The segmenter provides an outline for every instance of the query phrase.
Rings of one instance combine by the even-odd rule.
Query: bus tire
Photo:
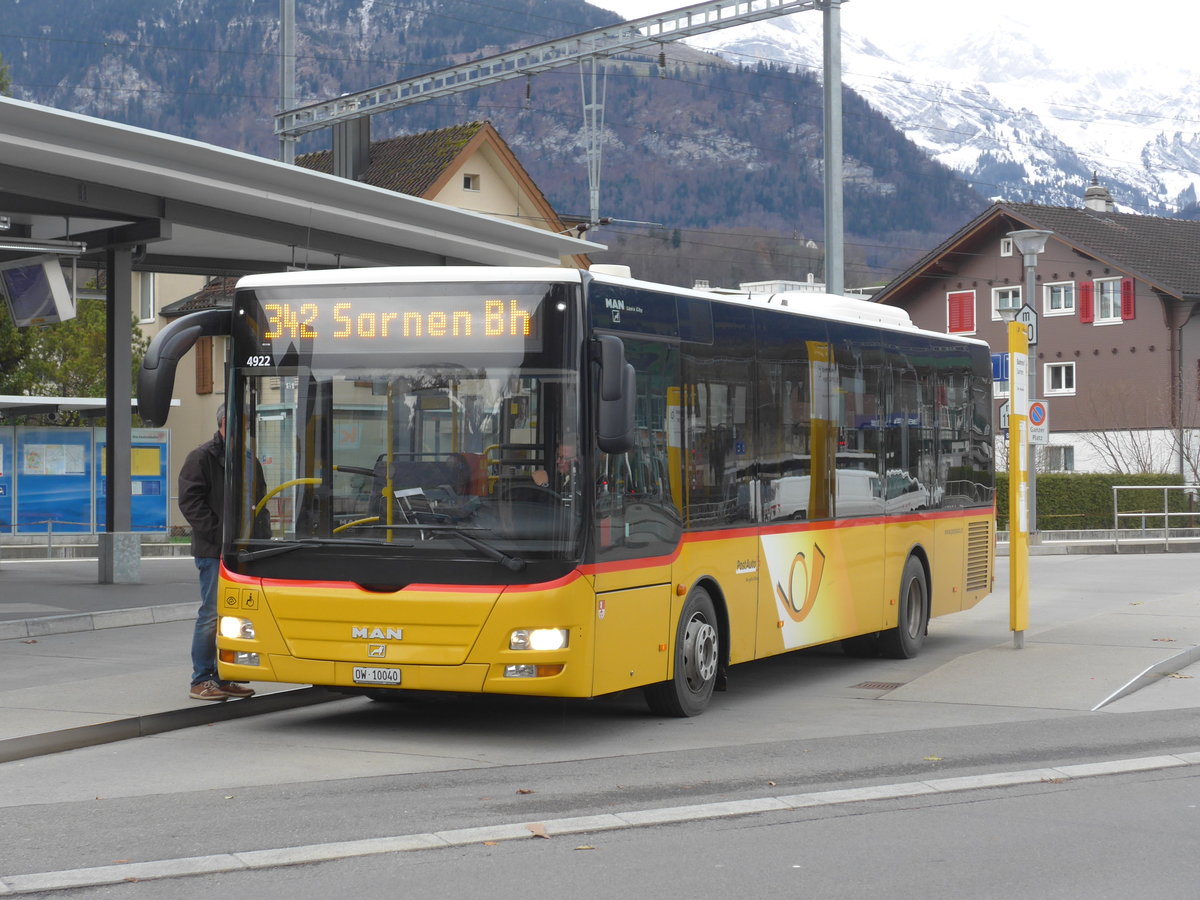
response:
[[[675,717],[688,717],[700,714],[707,707],[717,681],[720,664],[720,632],[713,601],[704,587],[695,587],[689,594],[678,623],[674,654],[674,676],[669,680],[646,686],[643,693],[651,712],[657,715]]]
[[[898,622],[896,627],[880,634],[878,641],[880,653],[885,657],[903,659],[915,657],[919,652],[924,642],[928,626],[930,607],[929,591],[924,568],[916,556],[910,556],[903,571],[898,600]]]

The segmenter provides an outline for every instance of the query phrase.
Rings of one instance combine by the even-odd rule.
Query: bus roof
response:
[[[603,283],[661,291],[717,302],[772,309],[837,321],[860,323],[892,330],[906,331],[944,340],[948,339],[987,346],[986,342],[974,337],[929,331],[917,327],[904,309],[852,297],[825,293],[800,291],[763,294],[695,289],[644,281],[603,272],[588,273],[593,280]],[[236,283],[239,289],[271,287],[373,284],[392,282],[427,283],[452,282],[478,283],[495,281],[581,283],[582,274],[580,269],[556,267],[424,266],[420,267],[375,267],[311,270],[245,276]]]

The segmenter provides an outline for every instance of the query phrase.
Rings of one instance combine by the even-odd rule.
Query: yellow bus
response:
[[[827,294],[776,295],[769,301],[652,284],[613,274],[549,268],[430,267],[299,272],[242,278],[231,311],[209,310],[176,320],[152,344],[139,377],[139,408],[154,425],[165,421],[176,362],[200,334],[229,334],[226,521],[220,583],[218,648],[222,680],[313,684],[382,698],[400,691],[455,691],[586,698],[640,687],[656,715],[700,714],[737,663],[840,640],[849,653],[912,657],[922,647],[930,618],[972,606],[990,591],[993,576],[994,486],[990,356],[983,341],[919,331],[898,309]]]

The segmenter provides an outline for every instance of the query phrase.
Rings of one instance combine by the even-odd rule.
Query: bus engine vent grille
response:
[[[972,522],[968,525],[965,588],[966,592],[987,591],[991,580],[989,566],[991,557],[990,548],[992,539],[990,523],[986,521]]]

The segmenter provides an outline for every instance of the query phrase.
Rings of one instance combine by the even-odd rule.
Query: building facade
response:
[[[1093,181],[1080,208],[997,202],[883,288],[876,300],[905,308],[916,324],[927,329],[982,337],[998,355],[1007,351],[1007,315],[1029,304],[1038,316],[1038,343],[1030,352],[1036,368],[1036,397],[1047,401],[1050,412],[1049,443],[1038,448],[1038,471],[1178,473],[1191,482],[1200,481],[1200,320],[1195,314],[1200,295],[1200,222],[1119,213],[1106,189]],[[1052,233],[1037,260],[1035,295],[1026,298],[1024,262],[1009,233],[1025,229],[1043,229]],[[1009,393],[1003,369],[997,368],[996,411]],[[1004,466],[1007,447],[1000,445],[997,459]]]

